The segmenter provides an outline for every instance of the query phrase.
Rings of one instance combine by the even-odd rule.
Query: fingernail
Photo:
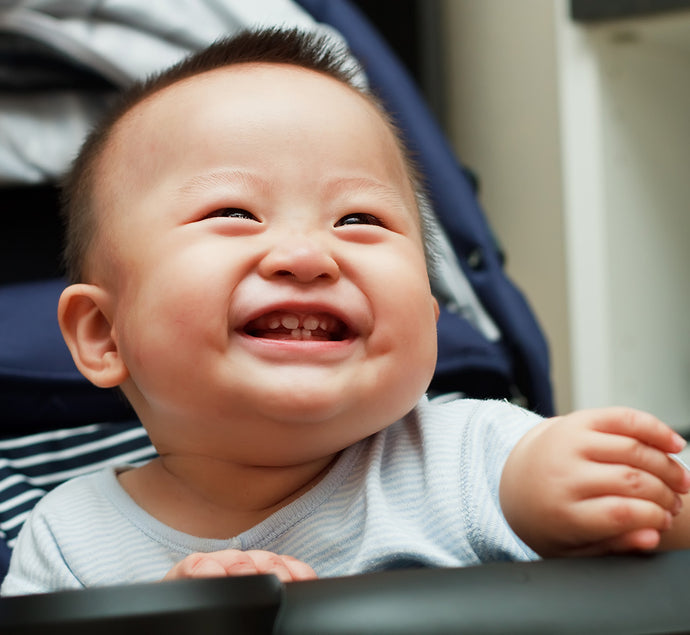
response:
[[[682,458],[677,454],[670,454],[669,456],[685,469],[688,472],[690,472],[690,466],[686,463],[684,459]]]
[[[674,433],[673,442],[674,440],[674,445],[679,448],[678,452],[679,451],[684,448],[687,444],[687,443],[686,439],[679,434],[678,433]]]

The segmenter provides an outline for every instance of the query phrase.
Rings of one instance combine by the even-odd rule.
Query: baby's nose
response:
[[[266,278],[289,277],[299,282],[306,283],[319,279],[330,280],[337,280],[339,276],[339,267],[333,256],[326,247],[308,236],[291,236],[279,241],[262,260],[260,267],[260,273]]]

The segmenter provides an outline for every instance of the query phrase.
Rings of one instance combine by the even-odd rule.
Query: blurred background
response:
[[[382,29],[412,71],[462,161],[478,175],[481,203],[505,252],[507,272],[528,297],[550,342],[557,410],[624,403],[652,411],[683,432],[690,432],[690,99],[690,2],[679,0],[519,0],[439,0],[412,2],[371,0],[358,3]],[[395,19],[404,3],[409,20]],[[410,41],[417,43],[411,56]]]

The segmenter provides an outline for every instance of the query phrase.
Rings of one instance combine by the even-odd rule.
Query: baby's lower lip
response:
[[[259,339],[288,341],[317,342],[332,341],[328,333],[320,330],[311,331],[306,329],[294,329],[291,331],[263,331],[246,333],[251,337]]]
[[[256,337],[240,329],[237,334],[241,336],[241,340],[252,352],[260,357],[265,356],[279,360],[283,359],[300,360],[316,356],[320,359],[328,360],[331,358],[335,361],[345,355],[356,338],[352,337],[340,340],[334,340],[318,338],[297,339],[291,335],[285,336],[273,334],[269,337]]]
[[[241,335],[246,339],[258,343],[293,343],[298,345],[317,344],[334,344],[345,343],[354,338],[350,336],[343,338],[334,339],[326,333],[322,332],[313,332],[295,329],[291,332],[271,331],[270,333],[254,332],[248,332],[244,330],[238,330],[237,333]]]

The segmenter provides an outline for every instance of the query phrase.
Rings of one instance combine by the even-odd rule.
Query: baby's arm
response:
[[[686,516],[688,509],[676,520],[682,509],[681,495],[690,491],[690,473],[667,455],[681,450],[685,442],[673,430],[651,415],[630,409],[612,408],[577,412],[545,421],[538,425],[519,442],[509,456],[501,479],[500,500],[506,518],[517,535],[542,556],[590,555],[657,548],[664,533],[674,525],[675,547],[690,547]]]
[[[241,551],[237,550],[225,550],[211,553],[194,553],[177,563],[165,576],[163,580],[269,574],[274,574],[283,582],[313,579],[317,578],[316,574],[310,566],[290,556],[278,555],[268,551],[256,550]]]

